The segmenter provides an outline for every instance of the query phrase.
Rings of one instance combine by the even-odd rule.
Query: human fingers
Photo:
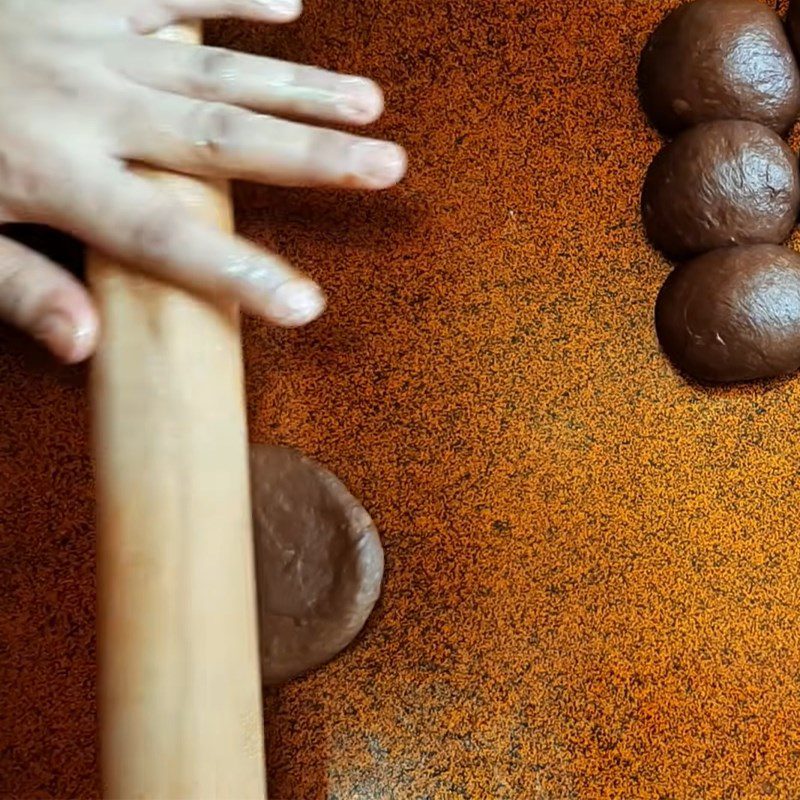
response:
[[[362,77],[345,75],[309,66],[240,53],[220,48],[197,46],[142,37],[133,47],[116,48],[109,53],[109,61],[129,79],[152,88],[202,100],[219,102],[281,116],[300,117],[334,123],[357,125],[374,122],[383,111],[383,96],[379,87],[372,81]]]
[[[172,23],[189,19],[204,19],[228,17],[279,24],[292,21],[298,17],[302,10],[301,0],[116,0],[116,5],[124,11],[136,32],[149,33]]]
[[[213,228],[153,184],[121,167],[108,166],[88,174],[66,204],[56,198],[53,209],[57,225],[115,258],[169,281],[199,292],[226,297],[243,305],[248,311],[263,316],[277,324],[288,327],[306,324],[323,312],[325,303],[323,294],[313,281],[299,273],[280,257],[262,250],[242,239]]]
[[[10,239],[0,236],[0,319],[26,332],[46,346],[56,357],[67,363],[76,363],[90,356],[96,344],[98,332],[98,317],[88,293],[81,283],[66,271],[40,254]]]
[[[405,151],[396,144],[256,114],[230,105],[192,100],[165,93],[147,92],[125,126],[116,133],[120,148],[116,155],[121,158],[140,161],[182,172],[250,180],[284,186],[328,186],[378,190],[387,188],[398,182],[406,171]]]

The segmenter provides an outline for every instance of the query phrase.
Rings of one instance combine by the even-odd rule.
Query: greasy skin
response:
[[[699,125],[683,133],[656,156],[648,171],[642,194],[642,213],[646,231],[653,244],[669,255],[678,258],[687,257],[730,245],[783,242],[789,235],[796,221],[800,204],[800,182],[797,159],[789,147],[778,135],[758,123],[739,121],[721,121]]]
[[[642,55],[639,70],[639,84],[643,107],[655,126],[665,133],[672,134],[700,122],[721,119],[745,119],[757,121],[782,134],[794,123],[800,109],[800,75],[781,21],[775,12],[757,0],[695,0],[672,11],[653,33]]]
[[[731,382],[773,377],[795,371],[800,365],[800,257],[793,251],[773,244],[722,249],[709,253],[680,267],[669,276],[659,295],[656,308],[656,326],[662,347],[677,367],[696,379],[712,382]]]
[[[327,661],[349,645],[363,627],[378,598],[383,574],[383,553],[379,536],[367,512],[334,475],[291,449],[266,445],[251,446],[251,483],[259,601],[263,681],[270,684],[283,682]]]

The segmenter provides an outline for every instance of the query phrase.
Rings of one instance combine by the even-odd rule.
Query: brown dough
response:
[[[800,113],[800,75],[781,21],[775,12],[758,0],[695,0],[679,7],[670,13],[652,35],[642,55],[639,71],[639,82],[643,107],[655,126],[665,133],[671,134],[700,122],[722,119],[745,119],[760,122],[780,133],[785,133]]]
[[[647,233],[653,243],[669,255],[676,257],[692,256],[721,247],[738,244],[781,243],[791,234],[800,206],[800,181],[797,158],[785,142],[774,132],[758,123],[742,121],[719,121],[699,125],[683,133],[656,156],[647,174],[642,194],[642,214]]]
[[[322,467],[293,450],[276,446],[256,445],[250,448],[252,500],[261,638],[262,673],[265,683],[280,683],[324,663],[345,648],[362,629],[379,596],[383,570],[383,553],[379,536],[367,512],[336,477]]]
[[[716,250],[678,267],[668,278],[659,295],[656,306],[656,327],[662,347],[677,367],[697,379],[713,382],[730,382],[772,377],[795,371],[800,367],[800,256],[792,250],[774,245],[756,245]]]

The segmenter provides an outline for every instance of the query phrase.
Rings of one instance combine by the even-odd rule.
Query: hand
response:
[[[229,16],[272,23],[292,21],[300,12],[297,0],[0,0],[0,222],[20,221],[42,223],[67,231],[110,255],[191,289],[220,294],[240,302],[245,309],[285,326],[302,325],[322,313],[325,299],[317,286],[277,256],[207,226],[157,188],[126,170],[127,160],[183,172],[289,186],[323,185],[381,190],[399,181],[405,170],[405,153],[396,145],[281,119],[277,115],[350,125],[372,123],[382,112],[382,92],[369,80],[225,50],[172,43],[144,36],[178,19]],[[31,333],[66,362],[78,362],[93,353],[98,333],[98,318],[87,291],[77,280],[41,255],[0,236],[0,318]]]

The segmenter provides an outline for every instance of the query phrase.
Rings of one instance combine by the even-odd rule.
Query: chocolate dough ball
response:
[[[280,683],[326,662],[350,644],[363,627],[379,596],[383,572],[383,553],[379,536],[367,512],[332,473],[291,449],[257,444],[250,449],[252,502],[259,611],[262,676],[265,683]]]
[[[642,198],[642,213],[646,231],[652,242],[670,256],[680,258],[731,245],[783,242],[789,235],[796,221],[800,204],[800,182],[797,159],[786,143],[774,132],[757,123],[741,121],[720,121],[695,126],[665,146],[652,162],[645,181]]]
[[[773,245],[757,245],[721,249],[704,255],[677,268],[667,279],[658,297],[656,308],[656,328],[662,348],[676,366],[694,378],[712,382],[729,382],[768,378],[795,371],[800,365],[800,256],[791,250]]]
[[[800,74],[781,21],[774,11],[757,0],[695,0],[679,7],[670,13],[652,35],[642,55],[639,71],[639,83],[643,107],[654,125],[664,133],[672,134],[700,122],[723,119],[743,119],[757,121],[780,133],[785,133],[800,113]]]

